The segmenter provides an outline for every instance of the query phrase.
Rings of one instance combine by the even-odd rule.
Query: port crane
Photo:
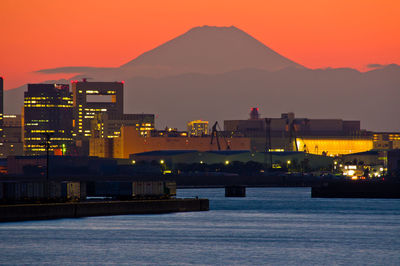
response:
[[[219,139],[219,135],[221,134],[221,130],[219,126],[218,121],[216,121],[212,127],[211,140],[210,144],[213,144],[214,137],[216,140],[217,146],[219,152],[221,149],[221,147]],[[231,149],[229,144],[224,135],[222,134],[224,140],[226,145],[226,150],[230,150]]]
[[[266,136],[265,134],[266,140],[265,155],[269,154],[269,165],[272,170],[272,155],[271,151],[272,147],[271,136],[271,119],[269,118],[265,118],[266,130]]]
[[[287,129],[285,130],[289,131],[289,144],[291,144],[294,138],[294,142],[295,146],[297,152],[298,150],[297,139],[296,135],[295,122],[294,120],[290,122],[288,118],[286,121],[286,125]]]
[[[295,121],[294,120],[290,123],[289,130],[289,143],[292,143],[293,139],[294,140],[296,151],[299,151],[297,140],[299,138],[301,139],[304,145],[303,150],[305,153],[309,153],[308,148],[305,143],[304,138],[300,135],[299,137],[297,134],[295,125]],[[308,126],[309,120],[307,119],[304,120],[305,126],[306,129]],[[287,119],[287,124],[289,124],[289,122]]]

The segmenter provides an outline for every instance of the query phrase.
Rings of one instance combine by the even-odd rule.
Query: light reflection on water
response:
[[[191,189],[178,191],[178,197],[192,197],[196,196],[209,198],[211,210],[207,212],[180,213],[157,215],[133,215],[9,223],[0,223],[0,264],[129,264],[144,265],[153,264],[164,265],[168,264],[179,265],[197,264],[262,265],[269,264],[278,265],[343,264],[362,265],[369,264],[400,265],[400,200],[382,199],[311,199],[309,188],[247,188],[247,198],[224,198],[224,189]]]

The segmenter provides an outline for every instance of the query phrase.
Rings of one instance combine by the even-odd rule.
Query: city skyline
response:
[[[282,1],[264,0],[148,0],[0,0],[0,235],[1,241],[0,264],[25,265],[59,264],[174,265],[365,265],[400,265],[400,125],[398,100],[400,96],[400,0],[286,0]]]
[[[303,3],[293,1],[272,4],[261,1],[253,1],[244,3],[220,1],[218,3],[173,1],[152,3],[142,3],[134,1],[121,1],[109,6],[107,1],[88,1],[84,3],[61,1],[53,2],[44,0],[33,3],[26,1],[5,1],[1,12],[1,24],[5,26],[2,33],[5,38],[0,46],[2,52],[1,75],[5,77],[5,91],[27,83],[35,83],[50,79],[68,78],[74,75],[70,73],[45,75],[34,72],[42,69],[70,66],[119,67],[143,53],[173,38],[195,26],[207,25],[228,26],[233,25],[242,29],[284,56],[309,68],[348,67],[364,71],[369,70],[368,65],[385,65],[393,63],[400,64],[400,56],[397,52],[400,46],[400,38],[396,38],[400,23],[396,13],[400,6],[396,1],[373,2],[357,1],[324,1],[310,1]],[[71,18],[80,23],[69,22]]]

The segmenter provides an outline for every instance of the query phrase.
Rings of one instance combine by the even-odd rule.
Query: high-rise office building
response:
[[[3,98],[3,77],[0,77],[0,149],[1,151],[4,142],[3,125],[3,108],[4,110],[3,103],[4,103]],[[0,156],[4,156],[4,152],[0,151]]]
[[[22,135],[21,128],[22,130],[21,121],[21,115],[8,115],[4,114],[3,116],[2,135],[0,139],[0,158],[4,158],[8,156],[19,156],[23,155],[23,148]]]
[[[208,135],[208,121],[196,120],[188,122],[187,126],[189,135],[192,136],[199,136]]]
[[[0,77],[0,129],[3,123],[4,104],[3,95],[4,84],[3,77]]]
[[[88,141],[92,134],[91,131],[91,120],[95,118],[99,114],[104,113],[116,120],[119,120],[123,118],[123,82],[88,82],[84,79],[83,81],[72,81],[73,100],[74,110],[74,137],[78,140]]]
[[[54,151],[66,151],[73,141],[72,137],[73,129],[73,106],[72,95],[69,89],[69,85],[61,84],[28,84],[28,91],[24,92],[23,125],[23,133],[24,149],[25,155],[42,155],[46,154],[46,145],[49,139],[49,150],[52,154]]]

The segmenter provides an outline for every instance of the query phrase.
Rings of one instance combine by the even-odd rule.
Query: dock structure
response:
[[[348,181],[346,182],[336,182],[324,183],[321,185],[313,186],[311,192],[311,197],[314,198],[396,198],[400,198],[400,182],[354,182]]]
[[[225,189],[225,197],[246,197],[246,187],[244,186],[226,186]]]
[[[118,201],[75,202],[65,203],[28,204],[0,205],[0,222],[24,221],[33,220],[41,220],[67,218],[74,218],[94,216],[128,215],[133,214],[157,214],[177,212],[209,211],[209,199],[166,199],[164,200],[140,200]]]

